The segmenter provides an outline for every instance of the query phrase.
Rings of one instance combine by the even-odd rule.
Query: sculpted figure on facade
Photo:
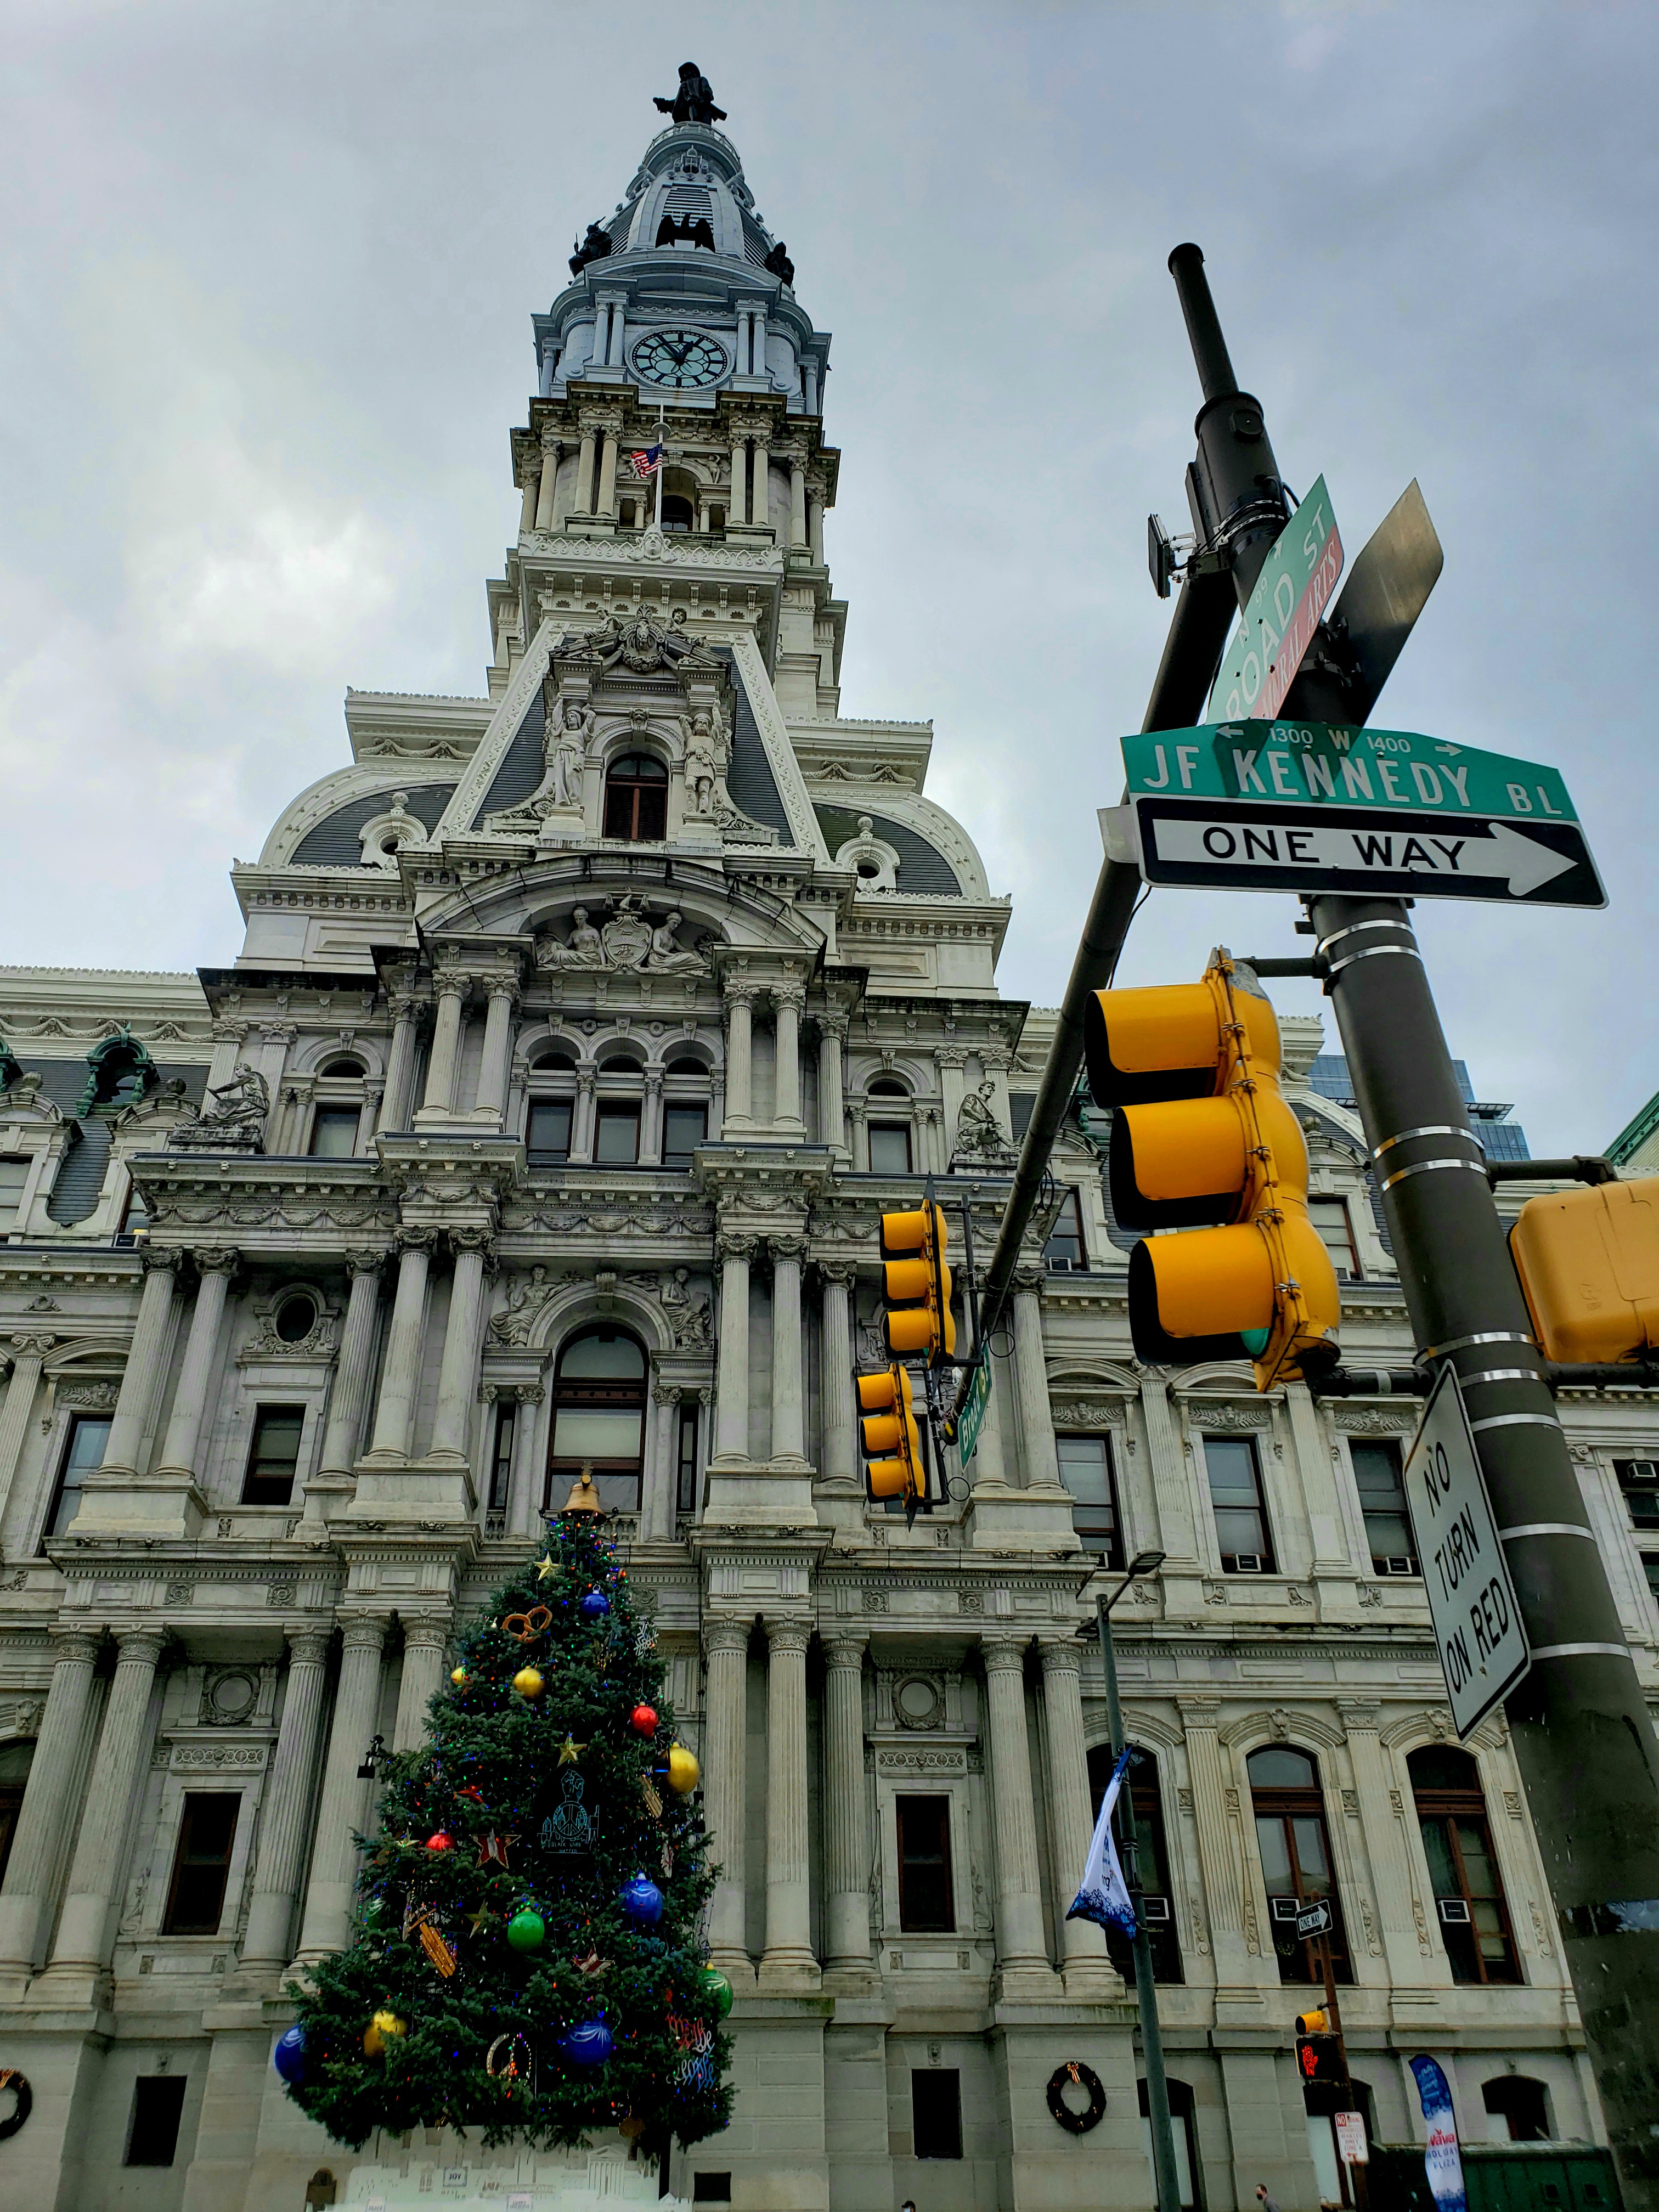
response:
[[[680,1267],[673,1271],[672,1278],[663,1284],[659,1291],[660,1301],[668,1312],[674,1328],[677,1349],[707,1348],[713,1341],[713,1322],[711,1301],[703,1291],[689,1289],[689,1270]]]
[[[994,1104],[994,1085],[989,1079],[979,1085],[977,1091],[965,1096],[958,1110],[954,1144],[954,1157],[1003,1163],[1014,1158],[1012,1147],[996,1119]]]
[[[203,1148],[255,1152],[261,1151],[270,1105],[270,1090],[263,1073],[250,1066],[239,1067],[228,1083],[209,1091],[210,1104],[196,1118],[182,1122],[169,1133],[167,1145],[172,1149]]]
[[[491,1341],[498,1345],[521,1348],[527,1344],[530,1332],[543,1308],[553,1294],[555,1285],[548,1279],[548,1268],[538,1264],[526,1276],[517,1279],[507,1294],[503,1308],[490,1318],[488,1334]]]
[[[536,959],[539,969],[557,970],[580,969],[670,974],[704,973],[708,964],[705,954],[678,944],[676,933],[683,925],[683,915],[677,909],[654,925],[632,893],[625,893],[615,903],[614,912],[601,929],[590,923],[587,907],[575,907],[569,939],[562,943],[549,930],[537,939]]]

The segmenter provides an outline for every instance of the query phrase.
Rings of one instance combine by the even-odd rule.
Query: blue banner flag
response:
[[[1452,2100],[1445,2075],[1437,2062],[1428,2056],[1417,2056],[1408,2061],[1417,2085],[1426,2130],[1425,2177],[1438,2212],[1467,2212],[1467,2199]]]
[[[1117,1857],[1110,1821],[1131,1753],[1127,1746],[1117,1761],[1107,1787],[1086,1859],[1079,1890],[1066,1917],[1092,1920],[1104,1929],[1115,1929],[1129,1938],[1136,1933],[1135,1914]]]

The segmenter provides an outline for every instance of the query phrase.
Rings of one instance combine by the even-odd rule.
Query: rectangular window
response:
[[[1645,1460],[1615,1460],[1613,1466],[1634,1528],[1659,1530],[1659,1461]]]
[[[349,1105],[319,1105],[314,1114],[309,1150],[313,1156],[325,1158],[350,1158],[356,1156],[361,1121],[361,1108]]]
[[[950,1852],[950,1800],[944,1796],[900,1796],[896,1800],[901,1930],[909,1933],[953,1932],[955,1926]]]
[[[171,1935],[216,1935],[222,1913],[230,1860],[240,1805],[239,1793],[186,1793],[162,1931]]]
[[[511,1468],[518,1409],[515,1401],[504,1400],[497,1408],[487,1510],[492,1514],[506,1512],[508,1502]]]
[[[82,1415],[74,1416],[51,1509],[43,1530],[43,1540],[62,1534],[70,1525],[79,1510],[84,1475],[101,1464],[112,1423],[110,1416]]]
[[[1061,1436],[1054,1438],[1061,1481],[1073,1498],[1073,1522],[1084,1549],[1097,1555],[1109,1568],[1121,1568],[1123,1563],[1109,1443],[1104,1436]]]
[[[692,1166],[695,1150],[707,1140],[707,1109],[701,1105],[670,1105],[665,1109],[663,1166],[678,1170],[689,1170]]]
[[[174,2163],[187,2075],[139,2076],[135,2084],[124,2166],[130,2166],[169,2167]]]
[[[693,2177],[692,2200],[694,2203],[711,2203],[729,2204],[732,2200],[732,2177],[729,2171],[697,2172]]]
[[[917,2160],[960,2160],[963,2156],[959,2073],[957,2069],[915,2069],[911,2072],[914,2154]]]
[[[907,1176],[911,1173],[911,1146],[910,1132],[908,1123],[871,1123],[868,1133],[870,1171],[877,1175]]]
[[[1361,1272],[1346,1200],[1338,1198],[1310,1198],[1309,1206],[1310,1218],[1326,1247],[1339,1279],[1361,1280]]]
[[[1418,1565],[1403,1484],[1398,1445],[1388,1440],[1354,1440],[1349,1447],[1375,1573],[1417,1574]]]
[[[569,1158],[573,1108],[569,1101],[540,1101],[531,1103],[526,1133],[526,1149],[529,1165],[536,1166],[565,1164]]]
[[[1272,1572],[1273,1560],[1254,1439],[1205,1435],[1202,1441],[1222,1566],[1227,1573]]]
[[[10,1229],[16,1224],[31,1165],[28,1157],[0,1156],[0,1232]]]
[[[1044,1257],[1049,1270],[1056,1272],[1086,1272],[1087,1264],[1081,1225],[1079,1194],[1075,1188],[1067,1189],[1044,1250]]]
[[[302,1407],[260,1407],[256,1413],[254,1431],[242,1497],[244,1504],[287,1505],[291,1500],[297,1469],[304,1416]]]
[[[1483,1811],[1446,1814],[1427,1810],[1436,1801],[1429,1793],[1417,1793],[1419,1827],[1435,1895],[1442,1938],[1456,1983],[1515,1983],[1519,1978],[1504,1901]]]
[[[130,1243],[148,1229],[149,1224],[148,1210],[142,1193],[130,1179],[126,1200],[124,1206],[118,1240]]]
[[[595,1162],[603,1164],[636,1164],[639,1154],[640,1108],[636,1102],[602,1103],[599,1109],[594,1151]]]
[[[696,1471],[699,1403],[693,1398],[682,1400],[678,1413],[676,1511],[681,1516],[694,1516],[696,1507]]]
[[[1656,1607],[1659,1607],[1659,1554],[1647,1553],[1643,1555],[1642,1561],[1646,1580]]]

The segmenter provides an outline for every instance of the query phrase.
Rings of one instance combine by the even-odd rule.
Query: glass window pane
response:
[[[535,1164],[561,1163],[568,1159],[573,1107],[567,1102],[536,1102],[531,1105],[526,1135],[526,1147],[529,1158]]]
[[[1078,1194],[1075,1189],[1067,1190],[1045,1249],[1044,1256],[1049,1267],[1064,1271],[1081,1271],[1085,1264]]]
[[[1204,1437],[1205,1459],[1212,1498],[1217,1505],[1257,1505],[1259,1498],[1254,1449],[1248,1440],[1207,1436]]]
[[[311,1149],[313,1156],[328,1158],[350,1158],[356,1153],[362,1113],[356,1107],[321,1106],[316,1111],[312,1134]]]
[[[1248,1762],[1249,1778],[1253,1789],[1310,1789],[1317,1787],[1316,1770],[1309,1756],[1291,1748],[1267,1745],[1250,1754]]]
[[[668,1106],[665,1115],[664,1165],[690,1168],[695,1149],[707,1139],[707,1109],[702,1107]]]
[[[1255,1824],[1266,1889],[1270,1896],[1294,1893],[1295,1885],[1285,1822],[1277,1816],[1257,1815]]]
[[[1337,1273],[1357,1279],[1358,1271],[1346,1202],[1343,1199],[1313,1198],[1309,1200],[1310,1218],[1325,1244]]]
[[[643,1414],[637,1411],[562,1406],[556,1413],[553,1452],[560,1459],[632,1459],[640,1456]]]
[[[1398,1448],[1389,1442],[1355,1441],[1350,1446],[1357,1486],[1365,1508],[1404,1511],[1406,1504]]]
[[[1101,1437],[1057,1437],[1055,1441],[1061,1480],[1073,1498],[1083,1503],[1109,1505],[1111,1499],[1106,1440]]]
[[[15,1218],[29,1171],[30,1162],[27,1158],[7,1157],[0,1158],[0,1226],[9,1226]]]
[[[1419,1826],[1434,1894],[1437,1899],[1459,1896],[1462,1893],[1444,1820],[1436,1818],[1421,1818]]]
[[[872,1173],[890,1175],[908,1175],[911,1170],[910,1134],[907,1126],[889,1124],[872,1124],[869,1130],[870,1166]]]
[[[1304,1889],[1310,1896],[1324,1896],[1330,1886],[1330,1873],[1322,1819],[1316,1816],[1297,1816],[1290,1822],[1293,1842]]]
[[[1491,1858],[1484,1822],[1476,1823],[1461,1820],[1455,1822],[1458,1848],[1462,1856],[1468,1893],[1474,1899],[1492,1899],[1501,1894],[1496,1872]]]
[[[647,1371],[644,1354],[635,1339],[618,1330],[594,1330],[576,1338],[566,1346],[560,1356],[557,1370],[560,1378],[642,1378]]]
[[[637,1108],[600,1107],[594,1156],[598,1164],[635,1164],[638,1158],[639,1132],[639,1112]]]
[[[110,1418],[82,1416],[75,1419],[61,1475],[58,1496],[44,1535],[52,1539],[62,1534],[70,1527],[79,1510],[83,1474],[101,1463],[112,1425]]]

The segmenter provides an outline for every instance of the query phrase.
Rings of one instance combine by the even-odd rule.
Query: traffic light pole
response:
[[[1659,2209],[1659,1750],[1510,1256],[1479,1140],[1470,1128],[1405,901],[1316,896],[1306,903],[1379,1188],[1419,1358],[1456,1370],[1532,1651],[1532,1667],[1505,1706],[1628,2212]],[[1277,472],[1257,402],[1237,390],[1196,246],[1170,256],[1206,402],[1198,418],[1200,491],[1225,529],[1235,516],[1231,575],[1238,605],[1244,605],[1277,531],[1249,528]],[[1323,626],[1284,708],[1285,718],[1361,723],[1369,711]]]

